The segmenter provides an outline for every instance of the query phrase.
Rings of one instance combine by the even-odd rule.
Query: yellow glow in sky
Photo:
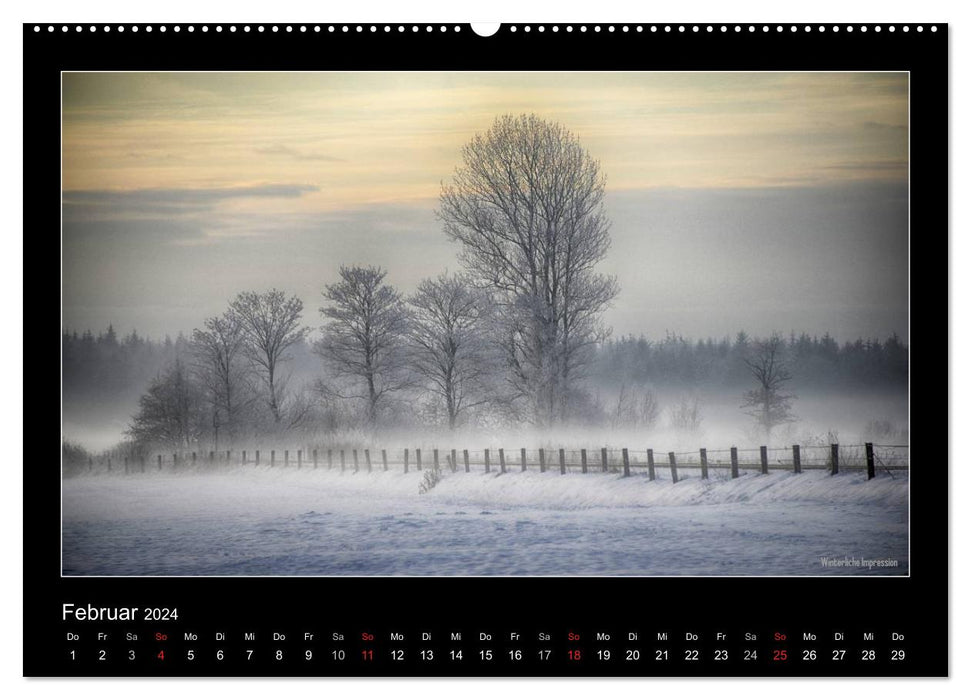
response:
[[[609,191],[654,188],[725,188],[831,184],[843,181],[905,179],[907,167],[907,74],[901,73],[416,73],[64,73],[64,190],[101,190],[225,188],[272,184],[308,185],[317,189],[296,198],[231,199],[219,206],[237,211],[329,211],[382,203],[433,200],[460,160],[460,147],[501,113],[533,112],[561,123],[576,134],[607,175]]]

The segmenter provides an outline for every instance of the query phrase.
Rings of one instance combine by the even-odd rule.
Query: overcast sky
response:
[[[617,334],[722,336],[743,328],[756,335],[794,330],[840,337],[907,335],[907,75],[898,73],[426,73],[96,73],[66,73],[63,77],[63,326],[70,329],[114,327],[155,337],[190,331],[242,289],[282,288],[305,299],[307,325],[319,326],[320,290],[335,279],[340,264],[367,263],[385,266],[390,281],[409,293],[421,278],[457,268],[455,245],[446,239],[434,214],[440,187],[460,162],[460,147],[502,113],[537,113],[572,130],[606,173],[613,245],[601,269],[617,276],[622,290],[606,319]]]

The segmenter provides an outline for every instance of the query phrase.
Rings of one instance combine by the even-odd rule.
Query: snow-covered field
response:
[[[731,481],[723,472],[704,482],[687,470],[677,485],[662,479],[651,483],[643,475],[529,473],[485,474],[448,473],[429,493],[418,494],[423,472],[344,473],[325,470],[246,467],[212,473],[81,476],[63,480],[63,571],[65,575],[865,575],[905,575],[908,570],[908,474],[882,474],[869,483],[860,471],[831,476],[824,472],[748,474]],[[839,558],[843,566],[823,566],[821,558]]]

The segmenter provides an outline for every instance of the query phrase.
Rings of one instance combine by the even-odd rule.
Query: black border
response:
[[[925,457],[947,440],[936,417],[947,398],[938,373],[946,364],[938,337],[947,306],[947,278],[940,272],[947,257],[948,189],[948,25],[894,25],[895,32],[854,25],[769,25],[769,29],[702,24],[652,25],[575,25],[543,25],[518,25],[515,34],[506,25],[490,38],[476,36],[468,25],[413,29],[366,25],[320,25],[264,25],[199,25],[151,25],[111,26],[111,33],[85,25],[52,25],[24,25],[24,121],[25,299],[35,275],[54,264],[60,228],[60,70],[665,70],[910,71],[911,82],[911,441],[919,458],[911,476],[911,576],[902,578],[252,578],[60,578],[60,497],[59,446],[51,439],[49,458],[24,463],[25,675],[336,675],[403,676],[415,675],[854,676],[879,675],[948,675],[947,463],[942,455],[929,462]],[[255,630],[264,640],[273,632],[343,632],[351,661],[344,664],[275,664],[269,656],[247,665],[238,659],[189,665],[169,655],[171,663],[145,658],[131,665],[116,661],[68,663],[65,636],[69,628],[89,637],[99,628],[61,622],[62,601],[99,605],[178,606],[179,623],[136,627],[146,635],[165,628],[175,633]],[[568,631],[581,633],[580,647],[591,651],[595,631],[700,631],[702,649],[715,648],[707,636],[717,631],[757,631],[763,649],[774,632],[787,632],[792,650],[804,645],[793,638],[806,630],[877,633],[876,649],[888,648],[884,636],[894,629],[906,634],[907,663],[894,665],[887,660],[843,665],[758,662],[639,664],[569,662],[565,656]],[[553,634],[554,659],[546,664],[506,662],[501,641],[493,644],[499,658],[489,665],[472,659],[460,665],[420,664],[414,652],[400,665],[384,660],[390,631],[405,632],[409,648],[418,632],[464,630],[469,650],[480,648],[468,638],[485,630],[496,635],[513,628],[531,636],[542,629]],[[30,404],[59,424],[59,346],[44,314],[25,314],[25,375],[45,378]],[[373,631],[378,661],[368,665],[358,660],[361,631]],[[197,644],[210,658],[215,642]],[[176,652],[185,645],[181,640],[168,642]]]

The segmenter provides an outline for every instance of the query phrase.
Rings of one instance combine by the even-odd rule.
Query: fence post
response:
[[[215,453],[214,451],[210,451],[208,461],[212,464],[215,460]]]
[[[545,472],[546,465],[545,464],[545,452],[544,448],[540,448],[539,451],[540,473]]]
[[[327,453],[327,468],[332,470],[333,466],[333,450],[328,448]]]
[[[457,451],[453,448],[450,453],[451,455],[451,468],[453,473],[457,471]]]
[[[873,443],[867,442],[865,444],[867,468],[867,479],[869,480],[875,478],[875,465]]]
[[[244,465],[246,464],[246,450],[241,451],[241,464]],[[258,465],[258,460],[257,463]]]
[[[260,451],[256,449],[255,454],[255,462],[256,466],[259,466],[260,462]],[[243,454],[243,460],[245,464],[245,451]]]
[[[191,454],[191,463],[194,468],[196,466],[197,458],[197,454],[194,450]]]
[[[345,457],[345,450],[341,448],[340,453],[340,465],[341,473],[344,473],[346,464]]]
[[[227,464],[230,462],[231,458],[231,450],[227,450],[226,453],[226,460]]]
[[[302,450],[298,450],[297,453],[297,467],[299,470],[302,466]]]
[[[162,469],[162,456],[160,453],[157,457],[158,470],[161,471]]]
[[[354,473],[358,473],[359,469],[358,455],[358,451],[355,447],[352,451],[352,455],[354,466]]]
[[[761,473],[764,474],[768,474],[767,446],[760,446],[760,451]]]
[[[526,448],[521,448],[521,471],[526,473],[527,469],[527,461]]]
[[[435,471],[439,471],[439,451],[436,447],[433,450],[433,466]]]
[[[404,447],[404,473],[408,474],[409,464],[409,449]]]
[[[731,478],[734,479],[739,477],[738,456],[738,452],[736,447],[730,447],[731,463]]]
[[[649,448],[647,451],[648,473],[650,482],[656,480],[655,465],[653,449]]]
[[[129,473],[129,465],[128,463],[129,461],[127,456],[123,458],[124,460],[124,473],[127,474]]]
[[[565,456],[565,452],[564,448],[559,448],[559,459],[560,473],[561,475],[566,474]]]
[[[601,450],[601,464],[602,472],[608,472],[608,466],[607,447],[602,447]]]
[[[465,471],[466,473],[470,473],[469,455],[467,449],[463,449],[463,455]]]
[[[798,444],[792,446],[793,463],[794,473],[801,473],[801,460],[800,447]]]
[[[388,471],[388,466],[387,453],[386,449],[382,449],[381,454],[382,452],[382,457],[383,469],[384,471]]]
[[[422,466],[421,449],[416,447],[415,454],[415,461],[417,470],[422,470]]]
[[[622,448],[622,455],[623,463],[624,477],[630,477],[630,472],[629,457],[628,448]]]
[[[176,468],[178,463],[178,458],[177,453],[173,453],[173,468]]]
[[[284,453],[284,467],[289,466],[289,450],[285,450]]]
[[[369,449],[365,447],[364,453],[367,471],[368,473],[372,473],[372,466]]]
[[[700,448],[701,472],[702,479],[708,479],[709,477],[708,467],[707,452],[706,448]]]
[[[839,473],[839,444],[831,444],[831,474],[835,475]]]
[[[498,454],[499,452],[500,470],[501,473],[506,473],[506,465],[504,453],[504,449],[499,447]]]
[[[585,448],[581,448],[581,472],[585,474],[587,471],[587,452]]]
[[[484,459],[485,473],[490,473],[490,453],[489,449],[484,449]]]
[[[314,448],[312,452],[313,466],[314,470],[318,468],[318,452],[317,448]]]
[[[672,479],[672,483],[678,483],[677,467],[675,453],[673,452],[669,452],[669,460]]]
[[[271,450],[271,455],[270,466],[273,467],[275,466],[275,450]]]

